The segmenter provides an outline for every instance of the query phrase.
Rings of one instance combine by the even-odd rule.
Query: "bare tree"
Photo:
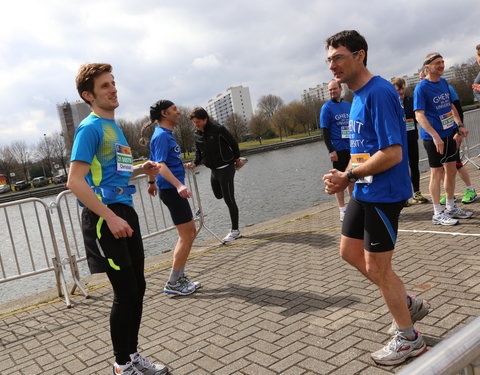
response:
[[[224,125],[238,143],[240,143],[246,135],[248,131],[247,125],[243,117],[235,113],[229,115],[226,120]]]
[[[273,129],[274,129],[282,142],[283,136],[287,135],[290,129],[291,119],[288,112],[289,112],[287,107],[282,107],[272,116],[271,121]]]
[[[4,146],[0,148],[0,172],[6,175],[9,182],[10,180],[11,182],[10,173],[11,173],[18,169],[19,164],[16,160],[11,150],[11,146]]]
[[[48,136],[44,133],[44,138],[40,140],[37,144],[36,149],[36,153],[45,171],[45,175],[49,175],[53,176],[53,168],[52,164],[53,152],[53,138]],[[45,170],[45,166],[44,168],[45,162],[48,166]]]
[[[29,150],[25,141],[16,141],[11,144],[11,146],[10,150],[13,156],[20,165],[22,171],[24,176],[25,180],[28,181],[28,154]]]
[[[149,121],[149,116],[144,116],[146,117],[132,121],[121,119],[115,120],[123,132],[128,144],[131,148],[133,158],[145,157],[149,155],[149,150],[148,146],[142,146],[139,142],[142,127],[145,123]],[[149,138],[153,133],[153,127],[149,129]]]
[[[261,97],[258,102],[257,107],[258,111],[264,115],[265,115],[267,119],[271,119],[272,117],[284,104],[283,100],[280,97],[270,94]]]
[[[263,114],[259,113],[253,116],[250,120],[249,125],[249,130],[252,135],[259,140],[260,144],[262,144],[262,137],[264,137],[270,130],[271,132],[271,127],[270,123],[266,117]]]
[[[50,137],[51,141],[51,145],[52,155],[55,161],[59,162],[61,165],[65,175],[67,174],[67,148],[63,137],[60,132],[56,132]]]
[[[303,132],[310,135],[310,123],[309,114],[307,111],[306,106],[302,103],[298,101],[294,101],[288,104],[288,110],[292,125],[294,130],[302,129]]]
[[[179,122],[175,127],[173,131],[173,135],[180,147],[185,157],[187,152],[193,151],[195,143],[194,134],[195,129],[189,117],[191,109],[187,107],[178,107],[181,114]]]

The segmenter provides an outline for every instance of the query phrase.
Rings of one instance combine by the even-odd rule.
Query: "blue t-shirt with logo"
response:
[[[184,185],[185,171],[181,158],[181,150],[172,134],[172,130],[167,129],[156,125],[155,130],[150,142],[150,160],[157,162],[164,162],[168,167],[174,176]],[[175,187],[159,174],[157,176],[157,185],[159,189],[175,189]]]
[[[428,121],[441,138],[445,138],[453,134],[456,128],[453,116],[451,105],[453,103],[447,81],[442,78],[437,82],[433,82],[426,79],[422,80],[416,87],[414,91],[414,110],[423,110]],[[421,127],[421,138],[425,140],[432,140],[432,137]]]
[[[412,196],[412,190],[408,167],[408,156],[405,114],[401,100],[393,85],[379,76],[375,76],[366,84],[354,93],[349,119],[350,135],[350,147],[352,166],[354,167],[366,161],[379,150],[398,144],[402,146],[402,161],[384,172],[371,176],[366,176],[355,183],[353,195],[357,200],[378,203],[393,203],[408,199]]]
[[[342,100],[338,102],[331,100],[322,106],[320,117],[320,124],[321,128],[328,128],[330,132],[331,141],[335,151],[349,149],[349,129],[348,125],[349,115],[351,104]]]
[[[110,186],[123,187],[127,186],[133,170],[132,157],[131,150],[127,142],[123,133],[114,120],[102,118],[92,112],[80,123],[75,132],[73,146],[71,154],[71,161],[82,161],[90,164],[90,168],[86,178],[87,183],[91,186]],[[125,194],[119,195],[112,199],[103,198],[97,194],[104,204],[120,203],[132,205],[132,196]]]

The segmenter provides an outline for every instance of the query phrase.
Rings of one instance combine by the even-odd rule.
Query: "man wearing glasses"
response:
[[[346,84],[354,93],[349,119],[350,135],[351,168],[345,173],[334,169],[323,177],[327,193],[332,194],[342,190],[351,182],[355,182],[353,196],[349,202],[343,224],[340,245],[340,254],[342,258],[359,270],[363,275],[377,285],[394,320],[391,329],[394,336],[386,346],[371,354],[373,361],[383,365],[393,365],[401,363],[410,357],[415,357],[426,351],[426,345],[420,333],[414,329],[413,322],[424,317],[429,311],[428,303],[418,298],[407,296],[403,283],[393,270],[391,263],[398,227],[398,218],[406,200],[411,197],[412,191],[408,168],[408,157],[405,115],[399,96],[392,85],[384,79],[370,73],[366,66],[368,45],[365,39],[356,30],[345,30],[330,37],[326,40],[328,52],[327,62],[337,82]]]
[[[454,197],[456,170],[456,156],[463,137],[468,134],[452,101],[447,81],[441,77],[445,67],[443,58],[439,53],[435,52],[427,55],[422,66],[426,76],[416,87],[414,93],[414,108],[416,118],[421,127],[421,135],[428,158],[430,169],[430,182],[429,187],[434,210],[434,214],[431,223],[441,225],[456,225],[459,218],[470,218],[473,213],[459,208],[454,204]],[[440,204],[440,185],[443,179],[446,195],[446,208],[444,212]]]

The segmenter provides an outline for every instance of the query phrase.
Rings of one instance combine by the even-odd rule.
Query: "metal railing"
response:
[[[0,211],[4,211],[0,219],[0,226],[7,229],[1,232],[0,239],[2,246],[0,256],[0,284],[53,271],[55,275],[58,294],[65,295],[67,306],[70,306],[65,279],[61,265],[59,251],[49,205],[39,198],[28,198],[22,200],[0,204]],[[22,223],[13,227],[11,222]]]
[[[64,297],[67,308],[72,306],[67,289],[67,285],[64,268],[68,267],[73,284],[70,295],[78,288],[83,295],[88,298],[89,294],[82,285],[78,264],[86,260],[86,254],[81,229],[81,209],[75,197],[69,189],[57,195],[55,201],[48,205],[44,200],[37,198],[32,198],[0,204],[0,212],[4,210],[4,220],[0,215],[0,227],[5,228],[0,237],[2,248],[0,255],[0,283],[6,282],[50,272],[55,272],[57,288],[59,297]],[[147,176],[142,175],[135,178],[131,182],[137,186],[137,193],[133,197],[134,206],[138,215],[143,239],[150,238],[174,230],[175,226],[171,221],[169,213],[165,213],[164,206],[158,198],[154,199],[147,192]],[[205,218],[201,204],[199,191],[194,171],[188,170],[186,176],[186,184],[192,192],[191,206],[198,234],[203,227],[222,244],[224,242],[205,225]],[[11,228],[13,220],[16,224],[15,228]]]
[[[480,375],[480,317],[478,317],[468,324],[439,343],[425,354],[419,357],[399,372],[398,375]]]

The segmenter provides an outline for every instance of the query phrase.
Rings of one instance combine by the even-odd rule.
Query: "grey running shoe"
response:
[[[225,237],[224,237],[222,241],[225,242],[229,242],[242,237],[242,236],[239,230],[231,230],[229,234]]]
[[[371,354],[372,359],[378,364],[383,365],[394,365],[402,363],[409,358],[419,356],[428,350],[421,334],[416,331],[417,335],[416,339],[411,341],[404,338],[397,332],[390,342],[383,348]]]
[[[410,313],[411,319],[413,324],[414,323],[422,319],[429,313],[431,305],[426,300],[412,296],[411,297],[411,304],[409,308],[408,308]],[[394,335],[398,327],[394,319],[388,331],[389,334]]]
[[[432,216],[432,223],[436,225],[442,225],[447,226],[456,225],[458,222],[458,220],[450,217],[451,216],[446,215],[444,211],[439,214],[435,215]]]
[[[143,375],[137,368],[133,366],[131,362],[127,362],[128,367],[126,369],[122,370],[120,368],[116,363],[112,366],[113,374],[116,375]]]
[[[198,289],[202,287],[202,286],[201,282],[193,281],[193,282],[189,280],[189,279],[185,274],[182,278],[186,280],[189,283],[194,285],[196,290],[197,289]]]
[[[186,296],[184,295],[189,295],[195,292],[196,290],[194,283],[190,282],[185,277],[181,277],[175,284],[166,283],[164,288],[163,291],[168,294],[179,295]]]
[[[463,219],[471,218],[473,214],[473,212],[469,211],[465,211],[459,208],[455,205],[454,206],[452,209],[444,211],[446,215],[450,217],[450,218]]]
[[[147,375],[162,375],[168,373],[168,369],[166,366],[152,363],[146,358],[142,356],[137,352],[133,357],[131,354],[131,360],[132,358],[131,364],[138,370],[140,374]]]

